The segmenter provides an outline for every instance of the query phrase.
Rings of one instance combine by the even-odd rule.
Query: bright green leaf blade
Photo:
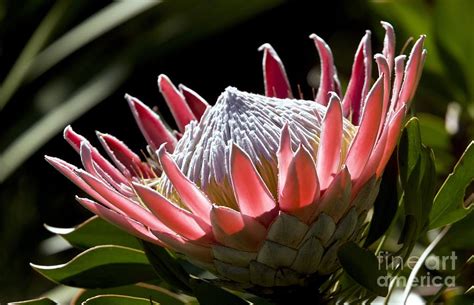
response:
[[[85,249],[101,245],[117,245],[142,250],[141,246],[139,242],[136,238],[120,229],[110,224],[97,216],[94,216],[74,228],[58,228],[47,226],[45,227],[51,232],[60,235],[73,246],[80,248]]]
[[[467,187],[474,179],[474,141],[469,144],[469,145],[457,163],[453,171],[448,177],[437,193],[430,216],[430,229],[437,228],[460,220],[465,217],[468,213],[472,211],[473,205],[467,206],[469,207],[464,206],[464,201],[465,191]]]
[[[34,269],[51,280],[68,286],[86,288],[100,288],[115,287],[150,280],[157,277],[143,252],[138,250],[120,246],[98,246],[88,249],[80,254],[67,263],[58,265],[46,266],[31,264]]]
[[[57,303],[48,298],[40,298],[36,299],[28,300],[24,301],[12,302],[8,303],[8,305],[48,305],[56,305]]]
[[[339,248],[338,255],[339,260],[344,270],[349,276],[351,278],[369,291],[380,296],[385,296],[388,292],[388,287],[382,286],[378,284],[378,280],[386,275],[374,254],[368,250],[362,248],[353,242],[347,242]]]
[[[211,305],[220,305],[224,304],[229,305],[249,305],[250,303],[233,294],[206,281],[201,280],[192,278],[190,282],[194,293],[200,304]]]
[[[105,295],[101,296],[97,296],[89,299],[82,303],[85,305],[160,305],[160,303],[156,302],[150,298],[148,299],[133,297],[117,295]],[[165,303],[161,305],[166,305]]]
[[[138,284],[105,289],[91,289],[82,291],[74,300],[70,305],[79,305],[88,299],[101,295],[124,295],[132,297],[150,298],[162,304],[171,305],[186,305],[195,302],[195,298],[172,292],[162,287],[147,283],[138,283]]]

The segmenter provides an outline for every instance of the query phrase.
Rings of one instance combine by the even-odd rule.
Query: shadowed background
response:
[[[341,81],[345,85],[350,74],[354,51],[366,29],[372,29],[374,54],[380,51],[383,30],[378,21],[382,19],[392,23],[397,33],[399,53],[410,35],[428,34],[427,48],[429,53],[419,92],[414,103],[421,120],[423,141],[435,149],[439,177],[444,176],[472,137],[474,111],[473,104],[474,88],[473,45],[470,1],[334,1],[323,4],[284,0],[232,1],[102,1],[24,1],[4,0],[0,5],[0,302],[36,296],[52,288],[52,284],[34,272],[28,265],[30,261],[43,264],[61,262],[76,252],[69,250],[58,253],[63,244],[43,228],[43,223],[59,227],[72,227],[91,215],[75,202],[73,195],[80,192],[42,159],[45,154],[61,157],[74,164],[79,164],[79,158],[62,138],[61,130],[70,123],[75,130],[91,139],[95,139],[95,130],[110,133],[125,141],[135,152],[143,149],[145,144],[123,97],[126,92],[157,108],[164,118],[171,118],[155,82],[160,73],[167,74],[176,84],[182,83],[197,91],[212,105],[225,87],[231,85],[246,91],[263,93],[260,45],[266,42],[271,43],[284,62],[292,85],[299,85],[306,99],[313,99],[312,87],[318,86],[319,59],[308,34],[316,33],[328,42],[332,49]]]

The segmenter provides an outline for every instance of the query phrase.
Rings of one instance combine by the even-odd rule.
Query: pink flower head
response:
[[[155,112],[134,97],[126,96],[135,119],[148,144],[149,157],[144,161],[122,142],[111,135],[98,133],[98,137],[111,162],[84,138],[67,126],[64,133],[66,139],[80,155],[84,170],[59,159],[47,156],[46,160],[94,199],[76,198],[80,203],[94,213],[138,237],[185,255],[187,259],[222,278],[246,287],[272,287],[304,284],[310,276],[331,274],[339,267],[336,252],[343,242],[361,239],[363,226],[377,194],[381,175],[396,145],[409,104],[414,95],[426,54],[423,48],[424,36],[417,40],[405,65],[405,55],[395,56],[395,36],[391,24],[381,22],[386,31],[382,53],[374,54],[378,77],[372,82],[371,75],[372,56],[369,31],[362,39],[356,52],[350,80],[346,92],[342,95],[330,48],[319,36],[311,35],[321,59],[321,82],[314,101],[295,99],[282,62],[270,44],[262,45],[265,95],[247,93],[231,87],[227,88],[212,107],[194,91],[181,85],[177,89],[165,75],[158,77],[158,85],[177,123],[179,131],[170,131]]]

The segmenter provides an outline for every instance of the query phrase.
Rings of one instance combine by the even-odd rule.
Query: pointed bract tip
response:
[[[382,58],[386,60],[387,60],[385,56],[384,55],[380,53],[376,53],[374,56],[374,59],[377,60],[378,58]]]
[[[97,130],[95,132],[96,135],[100,140],[104,137],[108,135],[107,133],[103,133]]]
[[[44,159],[48,162],[50,162],[54,157],[48,155],[44,155]]]
[[[159,74],[157,79],[159,83],[160,82],[164,80],[162,79],[167,80],[169,81],[170,80],[168,76],[164,74]]]
[[[68,125],[64,128],[63,132],[63,136],[66,140],[68,136],[67,134],[73,132],[74,132],[71,126],[72,125]]]
[[[273,48],[269,43],[265,43],[261,45],[258,49],[258,51],[273,50]]]
[[[337,93],[333,91],[329,91],[328,93],[330,100],[330,101],[334,99],[340,101],[340,98]]]
[[[183,93],[183,91],[192,91],[191,89],[183,84],[179,83],[181,84],[178,84],[178,88],[181,93]]]
[[[164,143],[163,142],[157,150],[156,149],[156,154],[161,164],[161,159],[165,157],[170,154],[167,151],[166,146],[167,142]]]
[[[127,101],[131,102],[130,101],[134,99],[134,97],[127,93],[125,93],[124,97]]]
[[[160,74],[157,79],[157,81],[160,92],[162,91],[162,86],[166,83],[174,86],[171,81],[169,77],[168,76],[164,74]]]
[[[388,29],[392,30],[394,29],[392,25],[388,22],[384,21],[380,21],[380,22],[383,28],[384,27],[387,31]]]

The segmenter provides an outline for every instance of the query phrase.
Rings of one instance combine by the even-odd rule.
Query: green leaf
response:
[[[400,238],[400,242],[407,244],[413,244],[411,238],[416,239],[421,231],[427,226],[429,214],[433,204],[435,181],[435,175],[434,156],[432,150],[424,146],[421,142],[421,136],[418,118],[412,118],[406,125],[402,134],[398,151],[398,156],[400,172],[400,178],[403,190],[403,205],[405,217],[405,225],[410,227],[405,227]],[[406,219],[409,215],[414,219]]]
[[[401,136],[400,141],[398,148],[398,160],[400,173],[400,177],[403,187],[405,187],[411,174],[418,162],[421,151],[422,146],[421,141],[421,136],[420,131],[419,122],[417,118],[413,116],[406,124]]]
[[[400,244],[404,243],[404,248],[410,249],[414,245],[418,235],[419,227],[417,220],[413,215],[406,215],[405,218],[404,224],[398,242]]]
[[[466,264],[473,264],[474,262],[474,255],[469,256],[471,257],[466,261]]]
[[[438,246],[440,248],[457,249],[470,250],[474,249],[474,231],[472,227],[474,223],[474,213],[471,213],[461,220],[453,224],[451,228],[444,238],[441,241]]]
[[[24,305],[22,304],[29,305],[55,305],[59,303],[57,303],[48,298],[40,298],[36,299],[28,300],[24,301],[12,302],[8,303],[8,305]]]
[[[374,203],[374,212],[367,237],[364,244],[365,248],[370,245],[384,235],[395,217],[398,207],[398,196],[397,191],[398,173],[395,153],[390,160],[383,175],[378,195]]]
[[[180,289],[186,292],[192,292],[191,288],[189,285],[189,281],[190,277],[183,267],[179,264],[178,260],[171,255],[167,250],[159,246],[143,241],[142,245],[146,255],[153,268],[158,275],[161,279],[169,284],[173,287]]]
[[[103,288],[120,286],[150,280],[156,278],[152,268],[143,252],[135,249],[119,246],[99,246],[88,249],[80,254],[67,263],[58,265],[46,266],[31,264],[34,269],[51,280],[68,286],[86,288]]]
[[[423,173],[419,184],[420,186],[417,192],[421,193],[421,212],[420,219],[421,229],[425,229],[429,222],[429,215],[431,211],[433,204],[435,194],[436,176],[436,172],[434,160],[434,156],[433,151],[429,148],[422,146],[422,154],[421,156],[423,168]]]
[[[118,287],[103,289],[91,289],[82,291],[74,300],[70,305],[79,305],[88,299],[101,295],[125,295],[131,297],[151,298],[153,300],[166,305],[186,305],[194,301],[194,298],[172,292],[165,288],[149,283],[137,283],[139,284]]]
[[[156,302],[150,298],[148,299],[133,297],[117,295],[103,295],[101,296],[97,296],[89,299],[82,303],[85,305],[118,305],[116,304],[125,305],[160,305],[160,303]],[[162,304],[165,305],[167,304]]]
[[[201,304],[206,305],[220,305],[224,304],[229,305],[249,305],[250,303],[244,300],[236,295],[231,293],[208,282],[203,280],[192,278],[190,281],[191,286],[196,297]]]
[[[469,144],[469,145],[455,166],[454,170],[447,178],[439,190],[435,198],[432,210],[430,216],[430,229],[436,228],[459,221],[471,212],[473,207],[472,203],[467,208],[464,204],[465,191],[474,178],[474,141]]]
[[[338,258],[344,270],[348,275],[349,277],[369,291],[379,296],[385,296],[388,292],[388,287],[379,285],[379,280],[387,275],[386,274],[375,255],[367,249],[363,249],[353,242],[348,242],[341,246],[338,251]]]
[[[73,228],[58,228],[45,225],[50,232],[60,235],[62,237],[72,245],[79,248],[85,249],[100,245],[118,245],[141,250],[140,242],[136,238],[120,229],[110,224],[97,216],[93,216],[81,224]]]

